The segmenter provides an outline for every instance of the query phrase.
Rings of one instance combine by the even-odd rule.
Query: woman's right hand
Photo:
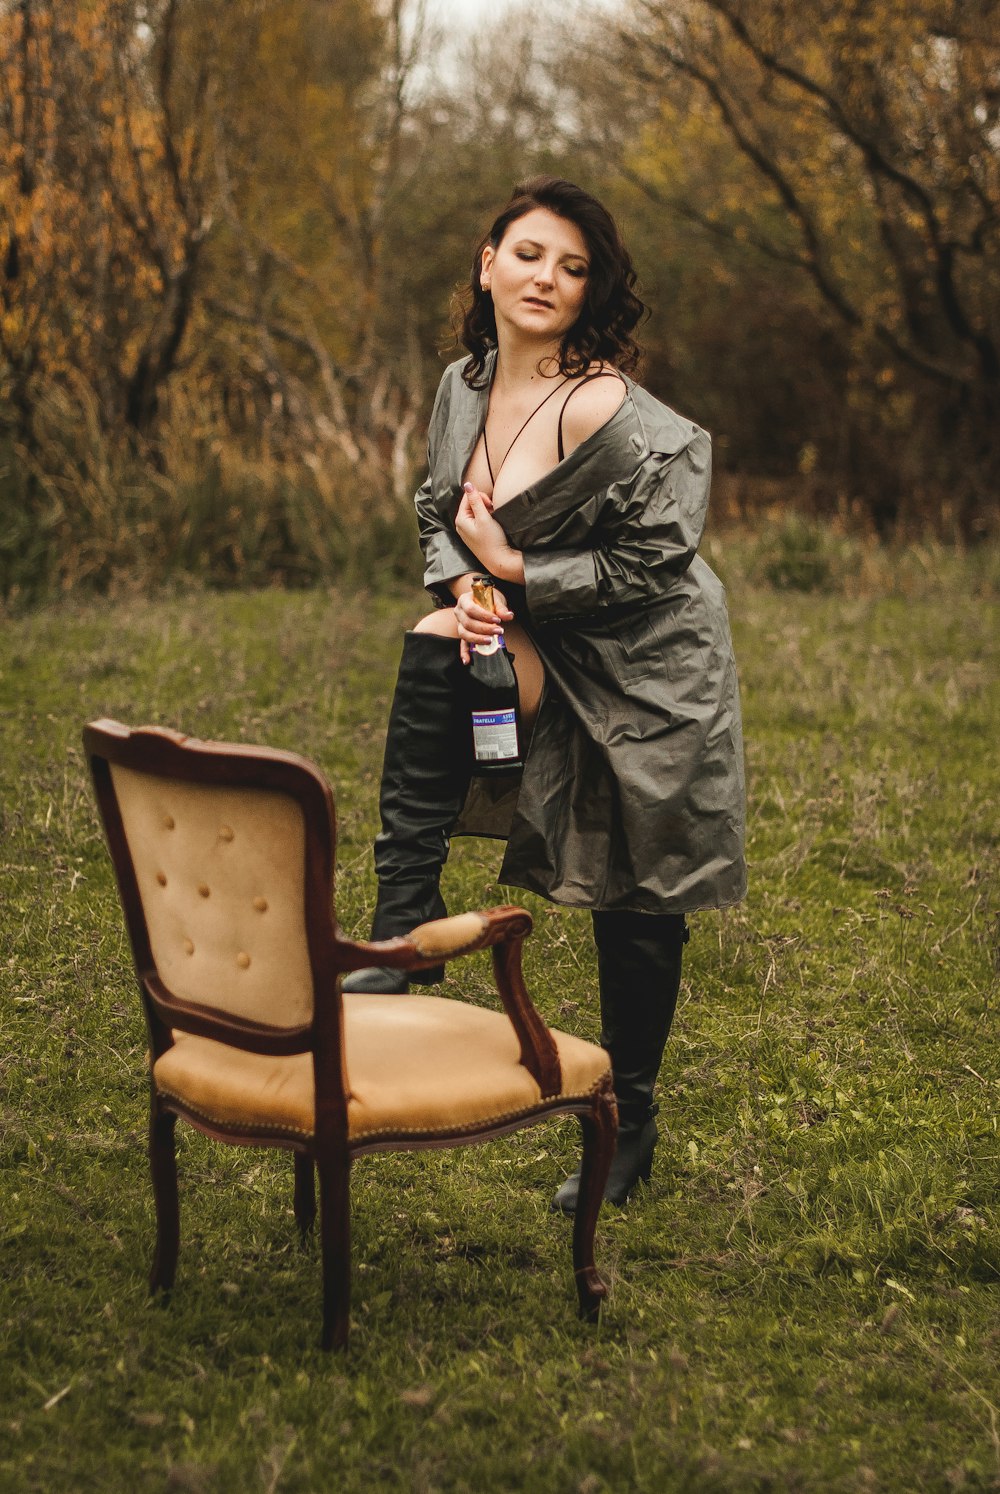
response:
[[[513,620],[514,615],[509,609],[501,591],[495,586],[493,592],[497,612],[491,613],[476,603],[471,588],[460,593],[456,599],[455,612],[462,662],[468,664],[471,658],[470,646],[487,643],[503,631],[503,622]]]

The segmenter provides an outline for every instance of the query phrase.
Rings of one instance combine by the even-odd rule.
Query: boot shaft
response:
[[[595,910],[592,915],[598,958],[602,1028],[601,1041],[611,1058],[621,1130],[641,1129],[655,1112],[653,1093],[676,1006],[680,982],[684,946],[689,936],[684,915],[652,914]]]
[[[471,774],[471,752],[465,707],[463,667],[456,641],[432,633],[406,632],[387,731],[380,792],[381,829],[375,843],[375,862],[380,883],[412,883],[416,878],[438,877],[448,853],[451,832],[464,803]]]

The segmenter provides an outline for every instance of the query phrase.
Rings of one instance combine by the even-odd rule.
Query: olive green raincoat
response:
[[[674,914],[731,904],[745,895],[743,762],[739,694],[723,586],[696,553],[706,517],[711,461],[709,436],[628,379],[625,401],[609,421],[532,486],[500,506],[495,514],[512,546],[523,552],[526,589],[504,587],[512,609],[528,631],[546,668],[546,686],[520,780],[497,788],[495,779],[475,779],[455,834],[485,834],[508,838],[499,880],[571,906]],[[470,390],[460,375],[466,359],[448,366],[437,395],[429,430],[429,477],[416,496],[427,588],[447,603],[454,601],[444,582],[481,566],[453,529],[466,468],[485,421],[493,357],[483,391]]]

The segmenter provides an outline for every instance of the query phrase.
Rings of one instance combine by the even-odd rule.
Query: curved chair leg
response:
[[[581,1315],[591,1321],[597,1320],[601,1303],[607,1295],[607,1287],[596,1270],[593,1251],[595,1229],[615,1148],[617,1132],[617,1110],[610,1078],[596,1094],[591,1114],[579,1117],[584,1138],[580,1185],[573,1230],[573,1259]]]
[[[304,1239],[314,1223],[316,1211],[314,1162],[311,1155],[294,1152],[294,1208],[295,1218],[301,1235]]]
[[[323,1321],[321,1346],[324,1350],[345,1348],[348,1340],[350,1304],[350,1161],[348,1153],[317,1157],[320,1199],[320,1224],[323,1288]]]
[[[179,1248],[179,1209],[175,1146],[176,1115],[161,1108],[158,1099],[154,1094],[151,1109],[149,1135],[149,1154],[157,1224],[156,1250],[149,1280],[151,1294],[160,1290],[169,1291],[173,1285]]]

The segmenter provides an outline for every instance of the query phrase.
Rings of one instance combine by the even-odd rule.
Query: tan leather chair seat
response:
[[[349,1087],[348,1117],[350,1141],[412,1135],[454,1134],[519,1116],[535,1108],[542,1098],[537,1083],[519,1061],[519,1042],[505,1014],[437,996],[343,995],[345,1056]],[[154,1065],[156,1088],[207,1121],[231,1130],[270,1128],[275,1135],[312,1136],[314,1128],[314,1088],[311,1054],[278,1057],[252,1053],[177,1031],[174,1044]],[[589,1096],[609,1069],[607,1054],[596,1046],[566,1033],[554,1032],[563,1076],[562,1098]]]

